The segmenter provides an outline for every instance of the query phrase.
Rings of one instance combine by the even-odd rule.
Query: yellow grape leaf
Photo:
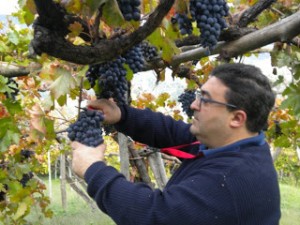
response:
[[[72,75],[71,72],[63,68],[56,68],[56,72],[59,76],[51,85],[49,88],[50,89],[51,95],[53,95],[55,99],[57,99],[61,96],[70,93],[70,90],[75,88],[76,86],[76,81]]]
[[[17,211],[13,216],[13,219],[16,220],[23,216],[24,215],[26,211],[28,206],[27,205],[25,202],[20,202],[22,203],[19,203]]]
[[[68,28],[71,32],[70,34],[69,32],[69,36],[71,37],[75,37],[79,36],[79,34],[83,31],[83,27],[82,26],[79,22],[75,22],[71,24],[70,24]]]
[[[66,2],[64,6],[67,10],[68,12],[79,13],[82,9],[82,5],[81,0],[74,0]]]
[[[170,40],[162,30],[161,28],[157,28],[148,38],[148,40],[160,49],[161,49],[162,53],[162,59],[168,62],[171,62],[172,57],[177,53],[179,53],[179,49],[176,46],[174,42],[175,41]]]
[[[170,94],[169,94],[165,92],[163,93],[162,93],[158,96],[156,100],[156,104],[159,106],[164,107],[165,105],[166,100],[170,98]]]
[[[169,101],[168,100],[167,105],[169,108],[173,108],[177,105],[176,102],[177,101]]]
[[[35,104],[29,112],[30,112],[31,121],[30,121],[33,128],[44,134],[46,133],[46,127],[44,122],[45,116],[44,112],[38,104]]]
[[[186,13],[188,10],[189,4],[188,6],[189,2],[186,0],[176,0],[174,5],[175,7],[175,11],[182,14]]]

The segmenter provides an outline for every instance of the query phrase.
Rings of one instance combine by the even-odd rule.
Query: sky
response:
[[[17,11],[18,3],[17,5],[17,0],[0,0],[0,15],[8,15],[15,11]]]

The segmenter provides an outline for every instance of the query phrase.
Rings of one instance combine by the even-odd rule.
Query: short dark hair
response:
[[[240,63],[226,63],[228,64],[223,64],[217,67],[212,71],[211,75],[221,80],[224,85],[228,87],[228,90],[224,97],[228,103],[235,105],[246,112],[247,116],[246,126],[249,131],[254,132],[258,132],[262,130],[266,126],[269,114],[273,107],[275,102],[275,95],[272,90],[269,80],[261,71],[260,69],[252,65],[248,65]],[[236,110],[232,108],[226,107],[230,110]]]

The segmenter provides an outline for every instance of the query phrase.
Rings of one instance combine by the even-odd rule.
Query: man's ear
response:
[[[245,125],[245,124],[247,120],[247,114],[242,110],[234,110],[236,111],[232,111],[232,117],[230,123],[231,126],[237,128]]]

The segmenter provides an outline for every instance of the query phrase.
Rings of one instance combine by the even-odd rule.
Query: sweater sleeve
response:
[[[174,120],[172,117],[163,115],[162,113],[154,112],[149,109],[145,109],[143,110],[134,108],[127,106],[121,106],[122,118],[120,122],[116,125],[116,129],[124,134],[129,136],[136,141],[146,144],[153,147],[158,147],[158,148],[190,143],[195,141],[195,137],[189,132],[190,124],[187,124],[180,120],[178,121]]]
[[[96,202],[99,208],[113,219],[118,224],[125,225],[163,225],[167,224],[178,225],[187,224],[191,225],[218,224],[237,224],[233,215],[233,209],[231,197],[227,189],[221,186],[217,181],[207,174],[199,178],[199,174],[192,174],[188,177],[180,182],[162,191],[158,189],[153,190],[145,184],[141,183],[133,183],[126,180],[125,177],[112,167],[106,165],[102,162],[95,162],[87,171],[85,175],[85,179],[88,184],[88,193]]]

